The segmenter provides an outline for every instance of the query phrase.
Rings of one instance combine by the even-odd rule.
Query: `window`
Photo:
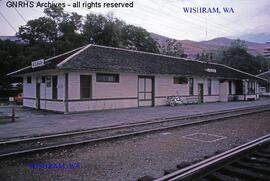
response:
[[[194,82],[193,78],[189,78],[189,94],[191,97],[194,93],[193,86],[194,88]]]
[[[57,76],[52,76],[52,99],[57,99],[57,89],[58,83]]]
[[[45,83],[45,76],[42,76],[42,83]]]
[[[187,84],[188,83],[188,79],[185,77],[174,77],[173,81],[174,79],[174,84]]]
[[[229,81],[229,95],[232,95],[232,81]]]
[[[212,82],[211,84],[211,79],[208,79],[208,95],[211,95],[212,93],[211,89],[212,91],[212,84],[211,86]]]
[[[32,79],[31,76],[28,76],[27,79],[27,84],[31,84]]]
[[[226,81],[224,79],[220,79],[219,82],[220,83],[224,83]]]
[[[92,79],[91,75],[80,75],[80,97],[83,98],[91,98],[91,93],[92,95],[91,90]]]
[[[46,80],[46,87],[51,87],[51,76],[46,76],[45,80],[46,78],[45,82]]]
[[[96,76],[96,82],[114,82],[118,83],[119,81],[119,75],[117,74],[109,74],[97,73]]]

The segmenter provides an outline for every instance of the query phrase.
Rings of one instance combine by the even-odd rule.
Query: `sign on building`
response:
[[[32,68],[40,67],[46,65],[44,63],[44,59],[40,59],[40,60],[33,61],[32,64]]]
[[[207,72],[212,73],[216,73],[218,71],[215,69],[208,68],[204,70]]]

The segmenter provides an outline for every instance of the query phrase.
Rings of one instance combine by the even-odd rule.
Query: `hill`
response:
[[[231,45],[231,43],[235,40],[223,37],[219,37],[221,38],[216,38],[211,40],[198,42],[197,41],[187,40],[176,40],[181,42],[185,53],[190,57],[195,57],[197,53],[201,53],[204,51],[214,50],[219,48],[222,47],[226,47]],[[248,52],[252,54],[252,55],[263,54],[265,49],[270,47],[269,43],[262,44],[264,43],[258,43],[246,41],[244,41],[247,46],[248,50]],[[165,41],[170,39],[170,38],[163,36],[157,34],[151,33],[151,37],[154,39],[162,46],[167,42]]]

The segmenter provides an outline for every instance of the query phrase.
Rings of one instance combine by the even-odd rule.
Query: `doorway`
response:
[[[204,97],[204,87],[202,83],[201,83],[199,84],[198,85],[198,103],[203,103],[204,99],[203,101]]]
[[[138,105],[139,107],[148,106],[154,106],[154,77],[143,76],[139,76],[138,79]]]

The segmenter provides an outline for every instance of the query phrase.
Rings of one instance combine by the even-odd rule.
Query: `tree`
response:
[[[145,29],[131,25],[125,25],[123,28],[122,32],[123,44],[124,48],[132,49],[142,51],[150,52],[154,53],[158,53],[159,51],[157,46],[157,42],[153,39],[152,39],[150,35]]]
[[[6,84],[14,79],[6,77],[6,73],[10,72],[19,68],[27,66],[33,61],[41,58],[45,59],[79,47],[89,43],[117,47],[126,48],[143,51],[152,52],[159,52],[156,42],[151,37],[149,33],[145,29],[131,25],[128,25],[123,21],[113,16],[113,14],[108,14],[107,16],[92,14],[91,13],[87,15],[86,20],[83,21],[82,17],[76,13],[66,13],[62,7],[52,7],[44,9],[45,16],[40,18],[28,21],[25,25],[21,26],[16,36],[26,42],[25,44],[21,44],[19,45],[13,42],[7,41],[0,41],[0,84],[6,85]]]
[[[240,40],[237,40],[232,42],[230,47],[225,47],[218,49],[218,50],[205,53],[204,52],[200,55],[198,56],[199,60],[206,61],[216,62],[227,65],[234,68],[250,73],[255,75],[268,69],[268,64],[265,58],[261,55],[254,56],[248,53],[247,47],[246,46],[244,42]],[[212,52],[212,57],[211,55]]]
[[[88,14],[85,22],[83,28],[83,35],[86,41],[90,43],[103,45],[116,47],[132,49],[141,51],[154,52],[159,52],[155,40],[152,39],[150,35],[145,29],[131,25],[128,25],[124,22],[110,14],[106,16],[99,15],[93,14]]]
[[[12,71],[21,67],[24,62],[24,57],[23,53],[25,48],[24,45],[20,44],[17,44],[13,42],[8,40],[4,41],[0,40],[0,85],[4,87],[6,87],[12,82],[20,80],[21,79],[8,77],[7,78],[6,74]]]
[[[54,42],[56,39],[56,33],[57,35],[56,25],[54,21],[46,17],[42,17],[37,19],[28,21],[26,25],[19,27],[19,31],[17,34],[17,36],[26,41],[31,45],[38,43],[40,43],[47,42],[45,43]]]
[[[165,43],[161,48],[161,53],[167,55],[179,57],[186,57],[186,54],[184,54],[184,50],[182,46],[182,43],[181,42],[174,39],[168,39],[168,41],[167,39]]]

